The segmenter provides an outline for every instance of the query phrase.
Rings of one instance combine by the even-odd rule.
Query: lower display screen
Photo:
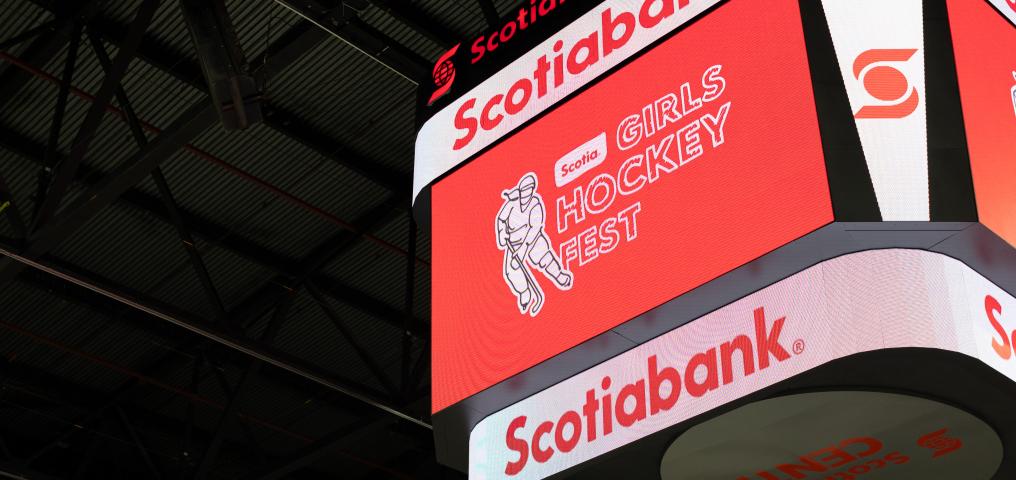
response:
[[[991,427],[975,416],[952,406],[922,398],[889,393],[857,391],[832,391],[778,397],[753,403],[696,426],[680,436],[664,454],[660,469],[662,480],[815,480],[838,479],[889,480],[908,479],[937,480],[990,480],[996,472],[1004,454],[1001,440]]]
[[[825,261],[645,343],[483,419],[470,433],[469,468],[470,478],[542,478],[558,473],[817,367],[860,353],[902,348],[933,349],[970,356],[1009,379],[1016,380],[1016,299],[959,261],[928,251],[891,249],[860,252]],[[818,445],[797,454],[802,456],[823,446]]]

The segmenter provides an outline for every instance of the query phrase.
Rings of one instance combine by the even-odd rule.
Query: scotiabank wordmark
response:
[[[460,150],[469,145],[480,130],[489,131],[498,127],[507,117],[521,113],[534,97],[541,99],[627,44],[639,28],[650,30],[689,6],[692,0],[644,0],[638,10],[615,12],[608,7],[601,14],[600,29],[578,39],[566,46],[566,39],[559,39],[554,43],[550,57],[543,55],[538,58],[531,74],[517,80],[505,91],[485,99],[471,98],[465,100],[457,110],[454,120],[454,127],[460,134],[453,144],[453,150]],[[477,54],[475,45],[472,53]]]
[[[514,418],[509,424],[505,433],[506,449],[518,453],[518,459],[505,465],[505,475],[512,476],[522,473],[529,462],[546,463],[555,456],[569,453],[582,443],[590,444],[613,433],[617,429],[628,429],[652,416],[661,415],[675,407],[685,391],[692,399],[704,397],[712,392],[791,358],[780,337],[787,317],[781,317],[768,324],[764,308],[760,307],[754,310],[754,337],[744,333],[716,347],[692,355],[681,372],[678,367],[662,365],[656,355],[648,356],[646,374],[642,379],[616,388],[610,375],[602,378],[598,387],[589,388],[582,407],[566,411],[555,421],[532,422],[524,415]]]
[[[530,0],[528,8],[524,5],[519,8],[517,16],[511,18],[499,29],[487,35],[481,35],[473,41],[471,48],[471,63],[476,64],[489,52],[495,51],[502,45],[512,40],[518,32],[524,31],[536,23],[542,18],[551,14],[560,4],[564,4],[567,0]]]
[[[998,356],[1004,360],[1009,360],[1013,358],[1014,352],[1014,348],[1016,348],[1016,327],[1010,332],[1002,322],[1002,306],[998,299],[991,295],[986,295],[984,300],[985,312],[990,325],[999,337],[992,339],[992,347]]]

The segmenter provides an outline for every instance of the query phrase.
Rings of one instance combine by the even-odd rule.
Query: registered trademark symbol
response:
[[[805,342],[801,339],[797,339],[793,344],[793,350],[795,354],[799,355],[803,353],[805,349]]]

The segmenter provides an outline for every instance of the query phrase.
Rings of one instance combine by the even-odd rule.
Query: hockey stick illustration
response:
[[[533,292],[533,297],[528,307],[530,316],[535,316],[539,311],[544,301],[543,293],[539,285],[536,281],[526,264],[523,257],[519,255],[517,250],[513,248],[510,242],[506,240],[505,246],[513,259],[518,262],[521,270],[522,270],[529,289]]]

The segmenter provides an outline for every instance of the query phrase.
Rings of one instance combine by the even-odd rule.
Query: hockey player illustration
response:
[[[524,175],[516,186],[501,193],[505,200],[496,218],[497,247],[504,252],[504,280],[516,297],[519,312],[535,317],[543,307],[544,293],[530,268],[540,271],[561,290],[570,290],[573,281],[572,274],[562,268],[561,262],[544,230],[545,212],[542,197],[537,193],[538,181],[536,175],[531,172]]]

